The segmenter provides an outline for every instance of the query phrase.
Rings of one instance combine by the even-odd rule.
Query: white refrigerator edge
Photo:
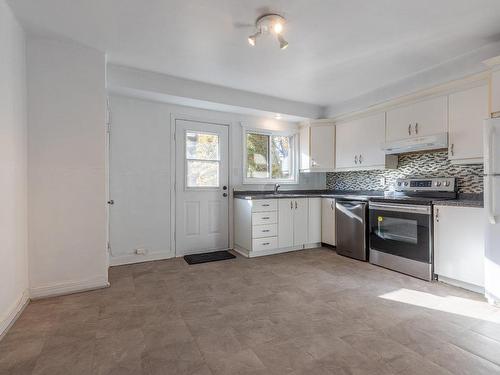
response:
[[[490,303],[500,305],[500,118],[486,119],[484,125],[484,185],[485,229],[485,255],[484,259],[485,271],[485,295]]]

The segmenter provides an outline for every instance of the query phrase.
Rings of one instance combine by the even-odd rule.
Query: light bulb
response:
[[[283,30],[283,24],[279,22],[276,22],[273,27],[274,31],[276,34],[280,34]]]
[[[283,37],[281,34],[278,34],[277,37],[280,44],[280,49],[284,50],[285,49],[288,47],[288,43]]]

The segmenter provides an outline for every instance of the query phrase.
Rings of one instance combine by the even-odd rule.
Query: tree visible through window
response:
[[[262,134],[251,132],[246,132],[246,177],[250,179],[285,180],[293,180],[295,176],[294,172],[293,147],[293,136],[275,135]]]

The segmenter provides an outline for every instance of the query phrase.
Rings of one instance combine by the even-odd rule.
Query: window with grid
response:
[[[219,188],[220,163],[219,136],[215,134],[195,132],[186,132],[185,144],[186,146],[186,188]]]

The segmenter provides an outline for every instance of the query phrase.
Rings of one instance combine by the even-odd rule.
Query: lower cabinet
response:
[[[268,200],[256,200],[234,199],[234,236],[235,250],[249,257],[265,255],[317,246],[321,241],[321,198],[279,198]]]
[[[322,198],[321,203],[321,238],[321,242],[332,246],[336,246],[335,218],[335,199],[329,198]]]
[[[434,268],[439,280],[480,292],[484,284],[484,212],[483,208],[447,206],[434,206]]]
[[[278,205],[279,209],[278,222],[278,244],[280,248],[296,246],[307,243],[308,237],[308,198],[299,198],[297,199],[280,199]]]

